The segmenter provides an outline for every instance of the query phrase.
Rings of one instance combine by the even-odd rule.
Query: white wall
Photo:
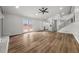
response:
[[[0,43],[1,41],[1,18],[0,20]]]
[[[0,38],[1,36],[1,18],[0,20]]]
[[[5,17],[3,21],[3,35],[14,35],[23,33],[23,20],[26,19],[27,20],[29,18],[20,17],[22,16],[9,15],[5,14],[7,15],[4,15]],[[44,28],[41,26],[43,25],[42,22],[42,20],[31,19],[30,19],[31,20],[32,20],[32,27],[33,31],[38,31]]]
[[[38,20],[32,20],[32,27],[33,31],[37,31],[42,30],[42,21]]]
[[[9,14],[11,15],[6,14],[4,15],[3,26],[3,35],[14,35],[23,33],[23,19],[27,19],[26,20],[29,18],[20,17],[22,16],[13,15]],[[44,20],[33,19],[29,19],[32,20],[32,27],[33,31],[35,31],[44,30],[43,25]],[[53,28],[48,26],[48,30],[50,31],[54,31],[51,29]],[[46,26],[47,26],[47,25],[46,24]]]
[[[78,22],[79,22],[79,6],[75,7],[75,21]]]
[[[3,21],[3,35],[14,35],[19,34],[23,32],[22,27],[22,18],[18,16],[12,15],[6,15],[8,14],[4,15],[5,17]]]
[[[2,33],[1,31],[2,29],[2,19],[1,8],[0,10],[0,38]]]

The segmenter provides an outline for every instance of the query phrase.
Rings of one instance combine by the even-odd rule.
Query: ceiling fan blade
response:
[[[38,10],[43,11],[41,9]]]
[[[49,8],[44,9],[47,10]]]
[[[48,13],[47,9],[49,8],[47,8],[42,7],[42,9],[38,9],[42,12],[38,12],[43,14]]]

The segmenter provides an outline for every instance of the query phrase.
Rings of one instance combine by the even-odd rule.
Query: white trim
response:
[[[79,34],[73,33],[73,35],[79,44],[79,38],[76,36]]]
[[[7,37],[7,39],[6,48],[5,53],[8,53],[8,49],[9,43],[9,37]]]

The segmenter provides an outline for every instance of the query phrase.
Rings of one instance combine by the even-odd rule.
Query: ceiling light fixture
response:
[[[79,8],[77,8],[76,11],[79,11]]]
[[[48,13],[48,8],[42,7],[43,8],[39,9],[40,12],[38,13],[46,14],[44,13]]]
[[[34,14],[37,16],[39,14]]]
[[[21,6],[16,6],[16,8],[19,8]]]

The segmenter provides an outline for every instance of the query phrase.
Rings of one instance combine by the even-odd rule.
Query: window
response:
[[[23,22],[23,28],[24,32],[32,31],[32,20],[28,19],[24,19]]]

